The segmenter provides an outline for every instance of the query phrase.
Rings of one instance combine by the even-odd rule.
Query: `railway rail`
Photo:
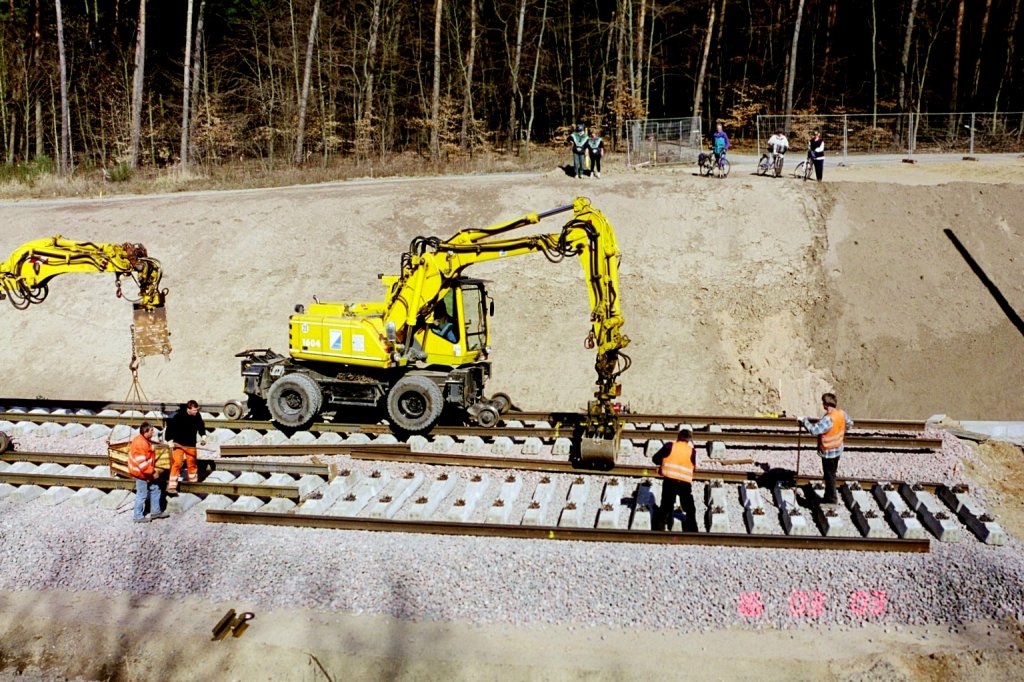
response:
[[[720,425],[722,419],[736,425],[741,423],[765,425],[768,418],[730,418],[689,416],[651,415],[659,420],[648,422],[646,428],[637,426],[639,415],[630,415],[631,420],[622,431],[622,437],[631,441],[661,440],[671,438],[671,431],[666,430],[666,424],[690,423],[706,425],[695,429],[694,442],[699,445],[715,442],[752,447],[781,448],[792,447],[812,439],[799,431],[792,420],[774,420],[774,428],[754,431],[728,430],[710,430],[710,425]],[[161,412],[126,414],[108,408],[92,415],[75,412],[70,408],[38,407],[8,407],[0,411],[0,422],[67,425],[71,424],[115,426],[122,425],[137,427],[144,421],[159,419]],[[540,418],[532,425],[525,424],[523,415],[492,428],[447,426],[440,426],[431,431],[431,436],[496,438],[502,436],[513,438],[535,437],[545,441],[571,436],[572,431],[551,423],[552,413],[534,413]],[[846,436],[846,447],[851,450],[935,450],[941,447],[941,439],[914,435],[914,428],[907,433],[871,433],[869,424],[858,421],[858,427]],[[349,424],[321,422],[310,426],[310,433],[363,434],[377,436],[391,433],[386,424]],[[212,416],[206,420],[208,428],[239,432],[244,430],[263,431],[276,431],[275,425],[269,421],[217,418]],[[876,420],[880,424],[894,424],[891,420]]]
[[[332,529],[510,537],[534,539],[675,544],[713,544],[760,548],[843,549],[863,551],[927,552],[931,535],[943,540],[959,540],[965,527],[986,543],[1002,544],[1002,530],[970,500],[966,488],[953,490],[936,483],[909,485],[862,479],[845,479],[841,488],[845,502],[841,515],[816,503],[817,477],[766,480],[745,472],[697,471],[695,487],[703,488],[706,505],[704,531],[697,533],[651,533],[650,515],[656,496],[649,466],[621,466],[610,472],[579,472],[563,462],[409,452],[406,448],[349,448],[352,469],[339,470],[336,465],[215,458],[199,460],[204,482],[182,484],[180,496],[172,499],[171,511],[185,512],[202,501],[207,521],[221,523],[258,523]],[[30,499],[40,498],[42,489],[91,490],[127,495],[134,482],[102,474],[105,456],[70,453],[9,452],[0,456],[0,501],[22,487],[33,490]],[[397,477],[379,469],[358,471],[360,464],[369,466],[410,464],[421,470]],[[523,471],[543,474],[530,495],[523,481]],[[484,522],[468,523],[474,509],[488,511]],[[48,498],[50,504],[69,503],[70,492]],[[501,472],[492,480],[482,474],[460,474],[491,469]],[[430,485],[425,469],[442,469]],[[735,533],[737,512],[748,532]],[[529,499],[526,511],[510,512],[517,499],[520,507]],[[779,516],[775,532],[764,519]],[[93,466],[93,472],[82,476],[80,469]],[[445,521],[428,517],[446,513]]]

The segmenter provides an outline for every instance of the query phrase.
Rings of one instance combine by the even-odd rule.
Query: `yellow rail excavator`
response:
[[[597,388],[585,414],[565,414],[560,421],[573,436],[573,462],[588,468],[609,468],[614,465],[622,425],[614,402],[622,390],[618,378],[631,362],[622,351],[630,341],[621,331],[623,324],[619,298],[618,269],[620,255],[611,223],[585,199],[577,198],[574,203],[484,228],[462,230],[450,238],[416,237],[401,258],[400,275],[378,275],[385,287],[384,301],[359,303],[321,302],[315,298],[311,306],[297,305],[289,323],[289,356],[265,348],[238,353],[251,416],[269,416],[283,429],[305,428],[322,412],[365,407],[389,421],[391,429],[402,436],[429,432],[445,412],[461,422],[491,427],[513,406],[507,394],[484,397],[484,387],[491,374],[488,317],[494,312],[484,281],[463,276],[467,267],[478,263],[534,253],[543,254],[551,263],[579,256],[588,286],[592,325],[584,345],[596,351]],[[506,233],[570,210],[572,215],[559,232],[521,237],[501,237]]]
[[[143,245],[130,243],[116,244],[73,241],[59,235],[29,242],[16,249],[6,262],[0,263],[0,300],[7,299],[17,310],[23,310],[34,304],[42,303],[48,297],[50,280],[59,275],[71,273],[114,273],[117,298],[123,298],[122,279],[129,276],[139,288],[138,298],[130,301],[134,306],[132,331],[133,359],[150,355],[170,355],[171,349],[165,307],[166,289],[159,289],[162,274],[159,261],[150,257]]]

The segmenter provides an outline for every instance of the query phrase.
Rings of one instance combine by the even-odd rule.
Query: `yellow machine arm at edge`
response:
[[[149,257],[146,248],[140,244],[113,244],[74,241],[58,236],[28,242],[17,249],[5,263],[0,264],[0,299],[8,298],[15,308],[24,309],[35,303],[40,303],[47,297],[49,281],[59,275],[78,272],[87,273],[114,272],[116,279],[116,294],[122,298],[121,277],[130,276],[139,287],[139,299],[131,302],[148,311],[164,306],[166,291],[159,288],[162,273],[159,261]]]

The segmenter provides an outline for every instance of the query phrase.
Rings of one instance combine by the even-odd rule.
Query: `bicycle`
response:
[[[699,174],[702,176],[711,176],[713,173],[716,177],[723,178],[727,177],[731,169],[731,165],[727,158],[723,155],[719,157],[716,165],[714,155],[710,153],[700,153],[698,157]]]
[[[775,178],[781,177],[783,164],[784,151],[768,153],[762,155],[759,161],[757,169],[757,174],[764,177],[769,171],[773,171]]]
[[[805,182],[811,177],[814,172],[814,165],[812,153],[808,152],[806,159],[798,164],[795,168],[793,174],[793,178],[802,178]]]

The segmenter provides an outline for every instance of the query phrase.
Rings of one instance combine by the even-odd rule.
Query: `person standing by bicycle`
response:
[[[727,151],[730,147],[729,139],[728,135],[724,132],[723,125],[720,121],[717,125],[717,131],[714,133],[712,141],[712,149],[716,164],[721,166],[721,161],[725,156]]]
[[[777,130],[774,135],[770,137],[767,144],[772,164],[775,169],[776,178],[782,175],[783,157],[789,147],[789,143],[787,138],[781,130]]]
[[[823,174],[825,151],[824,142],[820,131],[815,131],[814,136],[809,144],[808,155],[808,163],[813,162],[817,182],[821,182]]]

